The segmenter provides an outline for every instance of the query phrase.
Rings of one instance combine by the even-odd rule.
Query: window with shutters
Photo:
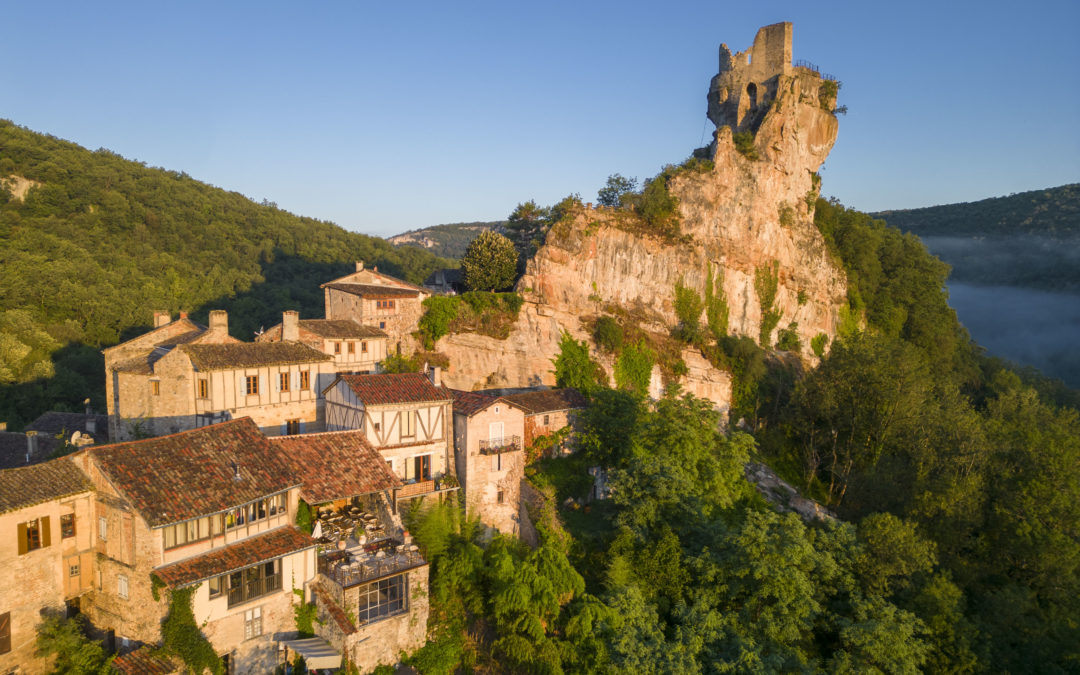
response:
[[[45,517],[18,524],[18,551],[20,555],[41,548],[46,547],[50,545],[49,536],[49,517]]]
[[[258,395],[259,392],[258,375],[245,376],[246,390],[247,395]]]
[[[279,374],[279,387],[281,392],[286,392],[290,391],[290,373],[286,372]]]
[[[253,638],[262,635],[262,622],[261,607],[255,607],[245,611],[244,616],[244,626],[245,640]]]
[[[75,524],[75,514],[63,514],[60,519],[62,539],[74,537],[76,533]]]
[[[361,352],[363,353],[367,353],[368,351],[368,346],[366,341],[362,341],[361,344]]]
[[[300,372],[300,390],[306,391],[310,389],[310,372],[306,370]]]

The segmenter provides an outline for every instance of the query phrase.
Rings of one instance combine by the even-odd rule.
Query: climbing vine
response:
[[[774,303],[778,288],[778,261],[774,260],[770,266],[757,268],[755,272],[755,290],[758,297],[761,314],[759,344],[763,347],[769,347],[772,332],[778,324],[781,316],[781,312],[774,307]]]
[[[192,604],[192,597],[199,585],[171,590],[169,612],[161,626],[161,630],[164,649],[180,658],[193,673],[203,673],[208,669],[215,675],[222,675],[224,671],[222,662],[209,641],[202,633],[195,620]]]
[[[317,606],[313,603],[308,603],[304,602],[304,590],[295,587],[292,592],[299,598],[299,602],[293,605],[294,621],[301,638],[309,638],[315,635],[314,627],[316,623],[320,624],[322,623],[317,616]]]

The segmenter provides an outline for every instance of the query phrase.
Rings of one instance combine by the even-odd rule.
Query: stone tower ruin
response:
[[[719,51],[719,73],[712,78],[707,98],[708,102],[707,116],[717,127],[730,126],[734,132],[757,129],[776,97],[780,78],[792,72],[792,47],[793,25],[789,22],[782,22],[760,28],[750,49],[732,54],[726,44],[721,44]]]

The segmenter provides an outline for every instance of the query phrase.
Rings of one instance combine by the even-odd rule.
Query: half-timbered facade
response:
[[[369,442],[378,450],[394,471],[408,486],[401,494],[434,492],[440,477],[454,473],[451,457],[452,428],[451,409],[452,397],[449,391],[438,383],[438,369],[431,377],[418,373],[362,375],[340,375],[325,392],[327,430],[361,429]]]
[[[324,319],[301,320],[296,311],[285,311],[282,323],[269,328],[256,338],[256,342],[298,342],[324,353],[332,359],[334,372],[323,375],[324,380],[317,383],[319,392],[324,390],[338,373],[373,373],[387,355],[388,336],[385,332],[374,326],[364,325],[353,319],[328,320]]]

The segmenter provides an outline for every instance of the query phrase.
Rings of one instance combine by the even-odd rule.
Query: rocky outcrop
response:
[[[586,319],[617,307],[647,331],[667,334],[676,324],[673,290],[678,282],[703,294],[709,268],[720,273],[729,309],[729,332],[758,339],[762,313],[754,282],[758,270],[777,269],[778,282],[774,308],[781,317],[766,346],[773,346],[778,330],[796,322],[805,357],[812,359],[810,340],[821,332],[833,337],[846,294],[845,275],[831,258],[813,221],[816,174],[836,139],[835,90],[812,69],[791,66],[791,24],[779,24],[761,29],[751,50],[733,55],[722,45],[720,72],[713,80],[708,97],[710,118],[720,124],[707,154],[713,158],[713,168],[678,170],[669,181],[669,191],[678,198],[683,240],[678,244],[631,227],[636,217],[621,209],[583,207],[553,227],[516,287],[527,301],[509,338],[503,341],[470,334],[447,336],[439,347],[452,361],[447,380],[456,388],[552,384],[551,363],[563,330],[580,339],[588,337]],[[730,400],[730,376],[710,365],[698,352],[687,349],[682,356],[690,371],[680,379],[685,390],[725,406]],[[752,148],[736,149],[735,133],[753,134]],[[654,376],[654,394],[659,394],[660,380]]]

